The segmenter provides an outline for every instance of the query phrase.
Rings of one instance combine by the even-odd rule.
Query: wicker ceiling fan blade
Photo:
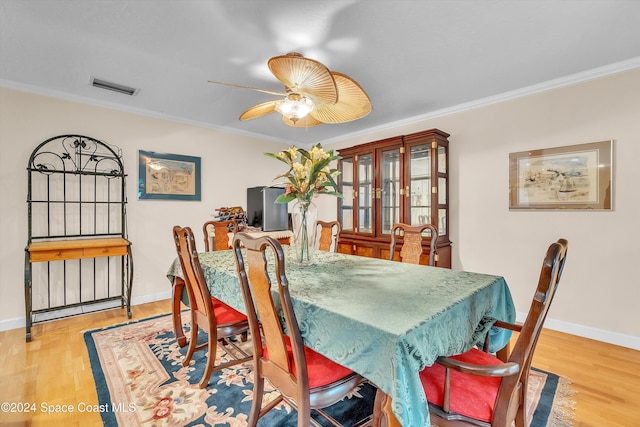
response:
[[[314,118],[311,114],[306,116],[294,122],[294,121],[290,119],[283,115],[282,119],[285,124],[289,126],[298,128],[311,127],[319,125],[324,123]]]
[[[370,113],[372,109],[372,105],[368,96],[356,81],[345,75],[337,72],[332,72],[338,88],[338,102],[334,104],[326,104],[316,103],[314,108],[311,113],[315,119],[324,123],[343,123],[359,119]]]
[[[301,54],[295,52],[285,55],[270,58],[268,62],[269,68],[275,77],[283,83],[290,91],[312,99],[315,103],[334,104],[338,101],[338,90],[332,74],[324,65],[317,61],[303,57]]]
[[[243,121],[258,118],[272,113],[276,111],[274,106],[280,101],[267,101],[269,102],[262,103],[249,108],[242,113],[239,118]]]
[[[243,89],[246,89],[255,91],[268,94],[282,96],[286,96],[287,94],[282,92],[278,92],[260,89],[246,86],[227,83],[209,80],[208,82],[214,84],[222,85],[227,86]]]
[[[293,52],[287,54],[273,57],[268,60],[268,66],[275,77],[285,85],[286,93],[209,80],[210,83],[255,91],[283,97],[277,100],[265,102],[254,106],[244,111],[240,116],[240,120],[248,120],[261,117],[277,111],[283,114],[283,122],[291,127],[311,127],[326,123],[343,123],[352,121],[362,118],[371,112],[372,106],[368,96],[358,83],[346,75],[336,72],[331,72],[320,62],[303,57],[300,53]]]

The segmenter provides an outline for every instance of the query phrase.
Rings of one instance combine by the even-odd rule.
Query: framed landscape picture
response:
[[[190,200],[201,200],[201,158],[181,155],[157,153],[139,150],[139,176],[138,199]]]
[[[612,210],[612,160],[613,140],[513,153],[509,153],[509,167],[510,186],[509,209],[579,209]]]

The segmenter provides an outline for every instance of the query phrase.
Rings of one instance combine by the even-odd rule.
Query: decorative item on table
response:
[[[315,246],[315,241],[317,214],[317,209],[312,201],[312,197],[322,194],[343,197],[337,190],[336,178],[340,172],[336,169],[329,168],[330,163],[341,158],[331,150],[325,152],[320,144],[316,144],[308,151],[301,148],[293,147],[279,153],[265,153],[266,155],[277,159],[289,165],[289,170],[283,174],[276,177],[279,185],[285,184],[286,188],[285,192],[276,199],[275,203],[286,203],[296,200],[292,212],[293,237],[296,256],[297,261],[304,264],[312,263]]]
[[[222,207],[214,210],[219,213],[215,216],[216,220],[221,221],[231,220],[235,221],[235,228],[232,230],[228,230],[231,232],[236,232],[241,231],[246,228],[247,224],[246,213],[242,207],[237,206],[235,207]]]

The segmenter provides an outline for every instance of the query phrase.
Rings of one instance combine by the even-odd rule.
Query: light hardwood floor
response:
[[[33,342],[25,343],[24,328],[0,332],[0,403],[7,402],[35,405],[37,411],[19,414],[0,412],[0,426],[102,426],[100,415],[85,410],[98,404],[97,395],[82,331],[128,321],[124,310],[117,309],[38,324],[32,329]],[[572,387],[577,393],[574,397],[576,404],[574,426],[579,427],[640,426],[640,352],[550,330],[543,330],[534,359],[534,366],[572,379]],[[138,319],[171,311],[169,300],[133,306],[133,318]],[[55,412],[48,414],[41,409],[51,407]],[[60,412],[65,408],[72,408],[72,412]]]

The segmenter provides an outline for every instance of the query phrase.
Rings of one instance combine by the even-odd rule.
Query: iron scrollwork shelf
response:
[[[28,241],[25,250],[25,281],[26,337],[30,342],[32,323],[72,315],[103,308],[112,308],[114,301],[127,308],[127,315],[131,318],[131,293],[133,273],[133,261],[130,242],[127,238],[126,215],[126,178],[120,149],[93,138],[80,135],[60,135],[42,142],[31,154],[28,165]]]

